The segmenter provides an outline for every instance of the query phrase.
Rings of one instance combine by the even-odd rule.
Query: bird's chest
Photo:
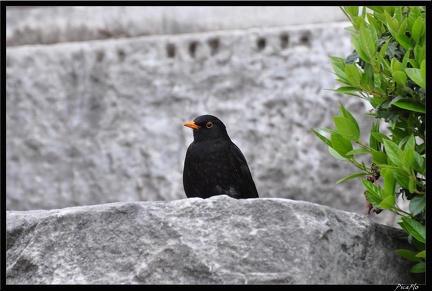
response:
[[[217,169],[221,167],[225,164],[229,162],[230,150],[228,145],[224,143],[205,143],[203,144],[195,145],[190,148],[188,152],[188,159],[190,163],[196,167],[203,169],[212,168]]]

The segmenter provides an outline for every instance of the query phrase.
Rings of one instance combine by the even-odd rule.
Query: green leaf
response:
[[[357,17],[358,15],[358,11],[359,7],[357,6],[344,6],[344,8],[349,15],[353,17]]]
[[[406,68],[405,71],[409,78],[422,88],[425,89],[426,87],[425,79],[423,78],[423,74],[420,69],[412,68]]]
[[[346,79],[336,78],[336,81],[344,85],[351,85],[349,81]]]
[[[366,8],[367,7],[363,6],[361,16],[364,20],[366,17],[366,13],[367,15],[366,11],[367,13]]]
[[[417,63],[417,65],[415,64],[414,63],[412,64],[414,68],[419,68],[419,66],[418,64],[424,61],[425,60],[426,50],[426,45],[422,45],[418,44],[419,45],[416,45],[414,49],[414,53],[415,59]]]
[[[326,132],[332,134],[338,134],[337,130],[333,129],[325,128],[317,128],[315,129],[321,131]]]
[[[379,56],[383,58],[385,57],[387,49],[391,39],[389,38],[384,44],[381,48],[379,52]]]
[[[414,148],[412,147],[406,148],[403,152],[402,162],[405,169],[413,169],[414,167]]]
[[[371,154],[371,151],[365,148],[358,148],[360,149],[355,149],[350,151],[346,153],[346,155],[350,155],[365,154]]]
[[[408,29],[411,33],[412,34],[413,27],[414,23],[418,17],[421,17],[421,14],[418,8],[414,6],[410,9],[410,11],[408,15]]]
[[[394,251],[400,256],[410,261],[417,262],[423,261],[415,255],[417,255],[417,252],[412,251],[404,249],[398,249]]]
[[[370,203],[375,206],[378,207],[378,205],[382,202],[383,198],[382,196],[381,189],[377,186],[365,179],[361,179],[362,182],[366,189],[366,195]]]
[[[362,74],[358,68],[355,64],[349,64],[345,66],[345,73],[348,80],[352,85],[360,85],[361,77]]]
[[[381,6],[367,6],[367,8],[377,13],[382,14],[384,12],[384,8]]]
[[[376,165],[387,164],[387,156],[384,152],[378,151],[373,151],[372,154],[372,160]]]
[[[353,45],[355,49],[355,50],[361,59],[362,59],[366,62],[370,62],[370,60],[366,53],[363,50],[361,46],[360,38],[359,36],[355,34],[351,34],[351,38]]]
[[[392,135],[392,139],[394,142],[399,141],[406,137],[407,135],[406,131],[401,129],[400,127],[388,127],[388,129],[391,133]]]
[[[414,245],[417,250],[420,251],[427,249],[424,247],[426,247],[425,243],[422,243],[420,242],[411,235],[410,235],[406,238],[408,238],[408,243]]]
[[[362,182],[366,189],[371,192],[377,194],[377,198],[378,197],[382,200],[383,197],[381,188],[373,183],[365,179],[361,179]]]
[[[415,170],[419,173],[424,176],[425,174],[425,167],[426,163],[425,162],[425,158],[421,155],[415,151],[414,152],[414,165],[413,165]]]
[[[332,134],[331,136],[332,148],[345,158],[347,158],[346,153],[352,150],[353,148],[351,142],[343,137],[341,134]]]
[[[417,195],[419,196],[415,196],[410,200],[409,209],[411,216],[415,216],[419,214],[425,209],[426,205],[426,200],[425,195]]]
[[[418,43],[423,35],[425,35],[426,31],[425,22],[421,16],[419,16],[414,23],[412,29],[411,35],[414,40]]]
[[[356,17],[355,20],[354,26],[355,26],[357,31],[359,31],[359,29],[363,26],[367,25],[367,23],[364,18],[360,17]],[[358,35],[358,32],[355,34]]]
[[[412,273],[424,273],[426,269],[426,263],[424,262],[420,262],[418,263],[411,268],[410,271]]]
[[[395,197],[393,196],[387,196],[379,203],[378,208],[383,209],[393,209],[395,206]]]
[[[426,61],[424,60],[422,60],[420,67],[420,75],[422,79],[422,80],[426,80]]]
[[[358,98],[362,98],[359,94],[348,92],[343,92],[345,93],[341,93],[343,94],[356,97]],[[338,81],[340,80],[335,80]],[[334,89],[333,91],[335,91]]]
[[[377,94],[374,94],[372,98],[366,99],[365,97],[365,100],[369,101],[372,106],[374,109],[380,104],[385,101],[385,100],[387,93],[386,94],[388,85],[392,85],[390,83],[388,84],[381,80],[382,76],[374,74],[374,85],[373,91]]]
[[[404,150],[406,150],[410,148],[415,149],[416,141],[415,143],[415,138],[413,134],[411,134],[407,139],[403,147]]]
[[[424,153],[426,148],[426,143],[424,142],[420,142],[422,143],[418,145],[417,148],[418,153]]]
[[[378,151],[381,149],[381,143],[371,134],[369,140],[370,147],[375,150]],[[379,132],[379,121],[376,121],[378,122],[372,124],[371,133],[373,132]]]
[[[426,250],[424,250],[420,252],[415,256],[417,257],[425,259],[426,257]]]
[[[393,18],[392,17],[390,13],[386,10],[385,12],[384,10],[384,14],[387,22],[387,26],[389,30],[393,36],[395,35],[397,30],[398,30],[399,24],[397,19]]]
[[[395,72],[404,70],[404,69],[401,62],[399,62],[396,58],[392,58],[391,61],[391,66],[390,64],[392,75]]]
[[[341,156],[338,152],[331,147],[328,147],[328,150],[331,155],[335,158],[342,161],[348,161],[345,157]]]
[[[397,34],[395,38],[405,50],[408,50],[413,48],[414,46],[409,37],[404,34]]]
[[[369,23],[371,23],[375,28],[379,35],[381,33],[382,29],[382,25],[380,21],[376,19],[375,18],[373,14],[369,14],[369,12],[366,16]],[[365,6],[364,8],[366,8]]]
[[[399,222],[400,226],[410,234],[421,243],[425,243],[426,237],[426,231],[425,226],[420,223],[417,221],[407,216],[403,216],[402,218],[401,216],[401,221]]]
[[[346,75],[345,72],[345,63],[343,58],[333,56],[329,56],[329,58],[330,58],[333,70],[336,75],[337,76],[342,79],[347,81]]]
[[[415,193],[416,191],[416,186],[417,180],[413,175],[409,175],[408,178],[409,179],[408,184],[408,189],[410,193]]]
[[[407,79],[407,78],[406,74],[402,71],[394,71],[392,75],[394,80],[398,85],[402,87],[406,87]]]
[[[384,197],[393,196],[394,196],[396,184],[396,181],[393,174],[392,170],[388,168],[383,168],[385,169],[381,169],[381,175],[382,175],[384,180],[384,184],[383,187],[384,187],[383,191]]]
[[[422,153],[424,153],[426,150],[426,143],[422,141],[421,140],[421,144],[417,145],[417,152]]]
[[[404,35],[406,34],[407,26],[408,19],[407,18],[403,19],[402,18],[402,14],[400,14],[400,17],[398,19],[399,23],[400,21],[401,23],[398,30],[397,34],[400,35]]]
[[[344,87],[340,87],[335,90],[332,90],[335,92],[357,96],[360,96],[355,93],[361,92],[361,90],[355,87],[347,86],[342,86]]]
[[[360,132],[360,128],[356,120],[352,114],[344,107],[342,103],[340,103],[339,109],[340,115],[348,119],[356,128],[358,132]]]
[[[330,140],[324,136],[320,134],[320,133],[313,129],[312,130],[317,137],[321,139],[321,141],[323,141],[327,146],[332,147],[332,144]]]
[[[408,61],[409,61],[412,54],[412,50],[411,49],[406,51],[402,60],[402,67],[405,68],[407,67]]]
[[[378,44],[378,40],[376,32],[374,28],[374,27],[369,25],[368,27],[362,26],[360,27],[359,32],[359,37],[360,43],[362,47],[363,52],[367,55],[369,62],[373,59],[375,54],[377,51]]]
[[[402,150],[396,144],[389,140],[385,139],[383,139],[383,144],[384,142],[385,149],[387,156],[388,159],[390,163],[388,164],[397,166],[402,167]]]
[[[374,80],[374,76],[373,72],[372,65],[368,63],[367,62],[364,66],[364,70],[362,76],[361,75],[361,80],[360,82],[362,87],[366,90],[372,91],[375,89]]]
[[[413,68],[419,69],[419,65],[417,61],[413,59],[409,59],[409,63],[411,64]]]
[[[398,21],[398,22],[402,22],[403,20],[403,16],[402,11],[403,7],[401,6],[396,6],[398,7],[394,7],[395,12],[395,16]],[[405,30],[406,22],[405,20],[405,23],[400,25],[401,26],[398,26],[403,28],[403,32]]]
[[[341,116],[334,116],[333,119],[337,129],[340,135],[344,138],[350,141],[358,141],[360,136],[360,134],[357,123],[354,124],[351,120],[345,117]],[[351,147],[350,151],[352,149],[352,145]]]
[[[352,179],[356,178],[360,176],[364,176],[367,174],[365,173],[361,172],[363,173],[358,173],[350,175],[337,181],[336,184],[338,184],[346,181]]]
[[[394,170],[392,173],[397,182],[401,187],[405,189],[409,189],[410,187],[410,175],[405,172],[405,171],[398,167],[397,168],[393,168]]]
[[[350,27],[345,27],[344,29],[352,33],[352,34],[356,34],[357,32],[356,28],[353,26],[348,26]]]
[[[405,109],[412,111],[421,113],[425,113],[425,106],[422,105],[418,103],[415,103],[413,99],[409,98],[404,98],[397,100],[398,101],[391,103],[394,105],[400,108]]]
[[[344,7],[340,7],[340,8],[347,18],[353,23],[356,22],[354,21],[357,16],[357,15],[352,14],[352,9],[359,8],[356,6],[348,6]]]
[[[377,132],[371,132],[371,133],[375,139],[379,141],[381,143],[383,143],[384,138],[385,139],[389,140],[388,136],[385,135],[381,133]]]
[[[382,198],[377,195],[377,193],[372,192],[368,190],[366,190],[366,196],[369,202],[374,206],[378,208],[379,208],[379,204],[382,202]]]

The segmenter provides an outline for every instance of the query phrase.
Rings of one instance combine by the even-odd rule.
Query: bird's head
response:
[[[189,122],[185,122],[184,125],[193,129],[193,135],[195,141],[205,140],[209,140],[221,138],[229,138],[227,133],[226,128],[222,121],[216,117],[211,115],[202,115]]]

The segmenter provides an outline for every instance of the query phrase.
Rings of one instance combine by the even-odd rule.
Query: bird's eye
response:
[[[213,127],[213,123],[211,122],[207,122],[206,124],[206,128],[210,129],[211,128]]]

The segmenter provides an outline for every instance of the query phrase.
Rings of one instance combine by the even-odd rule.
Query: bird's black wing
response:
[[[239,169],[238,174],[238,180],[237,182],[240,188],[239,190],[241,194],[241,198],[259,198],[258,193],[245,157],[237,146],[233,142],[231,145],[231,150],[232,156],[236,159],[232,162],[236,165],[236,169]]]

